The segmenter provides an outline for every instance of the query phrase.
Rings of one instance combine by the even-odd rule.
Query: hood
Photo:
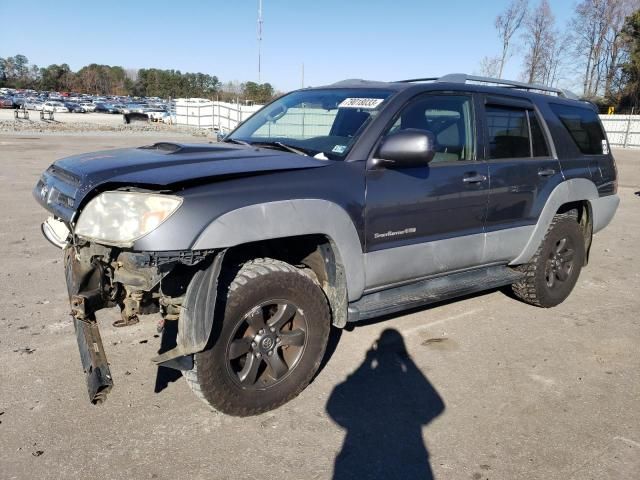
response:
[[[292,153],[269,149],[230,144],[181,144],[164,142],[145,147],[100,151],[68,157],[54,162],[43,175],[33,191],[38,202],[58,216],[67,221],[71,220],[75,211],[89,193],[104,184],[135,185],[151,187],[174,187],[194,181],[212,180],[217,177],[248,175],[264,172],[324,167],[331,162]]]

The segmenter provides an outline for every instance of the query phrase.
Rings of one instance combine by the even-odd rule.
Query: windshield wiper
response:
[[[278,141],[267,141],[263,142],[262,141],[258,142],[253,142],[250,144],[254,146],[271,147],[277,147],[283,150],[290,151],[288,152],[299,154],[299,155],[310,156],[309,153],[303,150],[283,143]]]
[[[243,140],[235,139],[231,138],[227,138],[222,141],[225,143],[233,143],[246,146],[251,146],[251,144],[250,143]]]

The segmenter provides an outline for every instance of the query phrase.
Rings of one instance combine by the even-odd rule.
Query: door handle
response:
[[[483,182],[487,180],[487,176],[480,174],[470,174],[472,175],[463,177],[463,182],[466,183],[470,184],[479,183]]]
[[[549,168],[545,169],[541,169],[538,171],[538,175],[541,177],[545,177],[554,175],[556,173],[555,169]]]

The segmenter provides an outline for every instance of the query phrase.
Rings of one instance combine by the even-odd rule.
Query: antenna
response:
[[[262,30],[263,21],[262,12],[262,0],[258,0],[258,10],[257,29],[258,51],[258,83],[261,84],[261,52]]]

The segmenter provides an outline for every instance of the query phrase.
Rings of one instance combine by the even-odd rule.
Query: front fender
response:
[[[312,234],[326,235],[335,247],[337,259],[344,267],[349,301],[357,300],[363,293],[365,282],[363,254],[358,234],[352,220],[346,211],[338,205],[330,201],[318,199],[295,199],[263,203],[239,208],[224,214],[209,224],[196,240],[191,249],[196,250],[219,249],[257,241]]]
[[[173,368],[191,370],[192,364],[184,365],[168,363],[182,357],[186,357],[190,355],[204,350],[208,342],[213,328],[214,316],[217,300],[218,282],[222,264],[226,250],[222,250],[215,255],[211,264],[197,271],[190,283],[185,296],[184,305],[195,306],[191,309],[183,307],[178,320],[178,332],[176,340],[176,346],[172,349],[157,356],[151,360],[156,363]]]

